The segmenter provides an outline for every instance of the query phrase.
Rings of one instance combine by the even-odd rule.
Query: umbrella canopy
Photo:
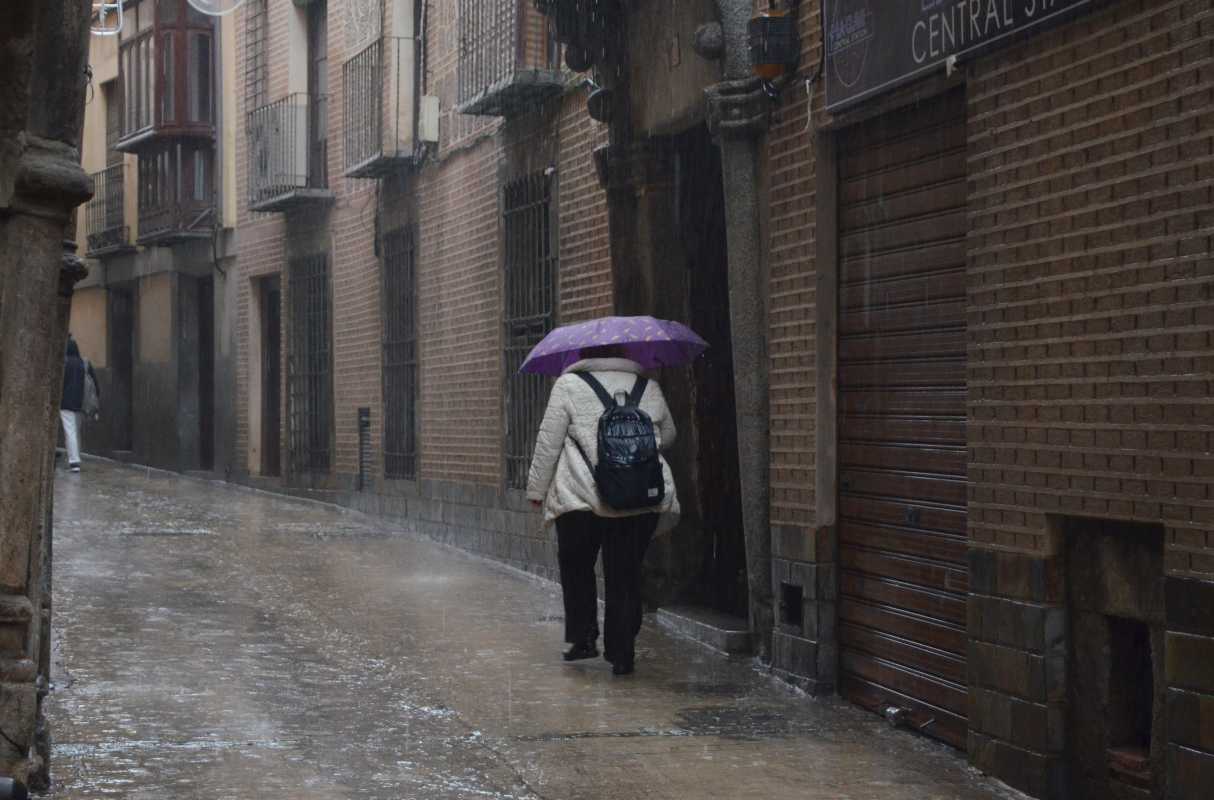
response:
[[[560,375],[566,368],[580,360],[585,349],[602,346],[618,346],[624,356],[648,369],[682,366],[691,362],[708,347],[707,342],[681,323],[644,316],[606,317],[561,327],[550,332],[529,354],[519,371],[549,375]]]

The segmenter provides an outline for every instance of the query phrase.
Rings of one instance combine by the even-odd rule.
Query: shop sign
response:
[[[950,58],[961,59],[977,51],[988,48],[1090,5],[1092,0],[824,0],[826,49],[826,109],[835,110],[887,90],[934,70],[945,70]]]

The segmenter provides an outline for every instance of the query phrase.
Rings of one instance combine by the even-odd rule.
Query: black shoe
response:
[[[594,642],[582,642],[584,643],[575,644],[568,650],[562,656],[565,661],[571,661],[582,660],[597,657],[599,652]]]
[[[612,662],[612,671],[613,675],[628,675],[634,673],[634,662],[631,660],[627,661],[622,661]]]

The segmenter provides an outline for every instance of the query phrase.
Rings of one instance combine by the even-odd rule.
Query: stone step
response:
[[[673,606],[658,609],[656,616],[657,622],[665,628],[695,641],[725,655],[749,655],[754,652],[748,620],[704,607],[696,606]]]

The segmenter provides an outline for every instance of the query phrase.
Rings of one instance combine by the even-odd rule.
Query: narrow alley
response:
[[[89,460],[82,475],[59,473],[56,488],[56,689],[51,699],[53,798],[291,798],[427,798],[806,798],[957,799],[1004,798],[1013,794],[979,777],[954,750],[887,727],[878,718],[836,701],[801,698],[743,662],[729,662],[645,623],[636,675],[616,679],[603,661],[561,663],[560,597],[554,586],[334,508],[162,473]]]

